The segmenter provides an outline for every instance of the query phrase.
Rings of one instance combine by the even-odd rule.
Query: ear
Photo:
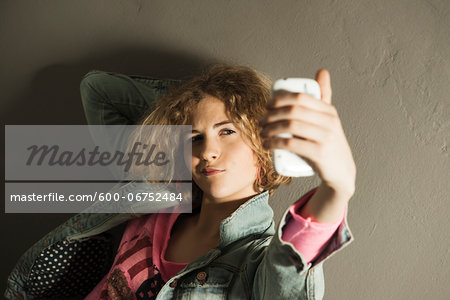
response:
[[[321,91],[321,100],[327,102],[325,103],[331,104],[332,94],[331,84],[330,80],[330,76],[329,72],[325,69],[320,69],[316,74],[316,80],[319,84]]]

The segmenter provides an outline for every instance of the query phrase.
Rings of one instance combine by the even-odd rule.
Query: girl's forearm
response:
[[[349,194],[332,188],[323,183],[318,187],[318,189],[308,202],[304,205],[299,214],[305,219],[310,218],[312,222],[328,223],[332,223],[337,222],[341,218],[345,208],[353,194]]]

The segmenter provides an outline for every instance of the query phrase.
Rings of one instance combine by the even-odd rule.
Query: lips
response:
[[[220,173],[225,171],[223,170],[213,168],[205,168],[201,170],[202,174],[207,175],[205,176],[210,176]]]

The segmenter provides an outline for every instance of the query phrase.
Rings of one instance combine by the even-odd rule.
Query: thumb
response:
[[[325,103],[331,104],[332,92],[330,80],[330,73],[325,69],[320,69],[316,74],[316,80],[318,83],[320,87],[321,91],[321,100],[327,102]]]

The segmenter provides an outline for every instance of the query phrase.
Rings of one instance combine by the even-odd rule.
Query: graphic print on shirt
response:
[[[158,275],[157,273],[153,278],[146,279],[137,290],[136,293],[136,299],[141,300],[147,300],[147,299],[151,300],[156,299],[157,295],[164,285],[165,284],[161,277],[161,276],[158,269],[157,269],[155,265],[154,264],[154,269],[158,271]]]
[[[107,288],[109,299],[116,300],[133,300],[133,296],[127,280],[124,274],[121,270],[117,268],[112,272],[107,281]]]
[[[159,269],[153,264],[152,253],[152,243],[149,237],[145,235],[144,236],[136,235],[128,241],[126,241],[119,247],[113,269],[109,276],[105,285],[101,293],[101,299],[136,299],[155,299],[158,293],[165,283],[162,279]],[[135,297],[133,295],[133,290],[132,286],[136,287],[139,286],[136,290]]]

